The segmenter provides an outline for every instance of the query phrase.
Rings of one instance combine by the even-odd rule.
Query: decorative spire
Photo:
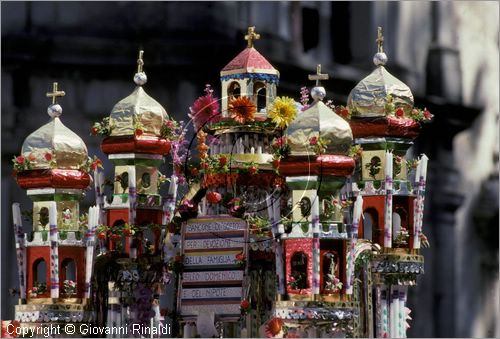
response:
[[[247,47],[249,48],[252,48],[254,43],[254,40],[256,40],[260,39],[260,34],[255,33],[255,26],[252,26],[248,27],[248,32],[246,36],[245,34],[245,41],[246,39],[248,43]]]
[[[46,95],[47,97],[52,98],[52,103],[48,108],[47,112],[51,118],[59,117],[62,113],[62,107],[58,104],[57,103],[57,98],[65,96],[65,92],[63,91],[59,91],[58,88],[58,84],[59,83],[55,82],[53,84],[53,88],[52,92],[47,92]]]
[[[316,101],[322,100],[326,95],[326,92],[324,87],[322,87],[320,81],[323,80],[328,80],[330,75],[326,74],[322,74],[321,71],[321,64],[317,64],[316,74],[308,75],[308,79],[314,81],[316,81],[315,87],[311,90],[311,97]]]
[[[382,66],[386,64],[388,59],[386,54],[384,53],[383,46],[384,38],[382,34],[382,27],[378,27],[377,32],[377,37],[376,41],[377,45],[377,52],[374,57],[373,61],[376,66]]]
[[[143,50],[139,50],[139,56],[137,62],[137,72],[134,76],[134,82],[139,86],[140,86],[144,85],[147,81],[147,77],[144,71],[143,72],[143,67],[144,63],[143,58],[144,51]]]
[[[383,46],[384,38],[382,34],[382,28],[380,27],[378,27],[377,34],[377,38],[376,40],[378,48],[378,53],[383,53]]]
[[[315,79],[316,83],[316,87],[321,86],[320,80],[327,80],[329,79],[329,75],[327,74],[322,74],[321,71],[321,64],[319,64],[317,65],[316,74],[310,75],[308,75],[308,79],[314,81]]]

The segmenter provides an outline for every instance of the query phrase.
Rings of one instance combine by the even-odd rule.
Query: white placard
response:
[[[231,315],[235,314],[240,315],[240,304],[239,303],[235,304],[221,304],[199,305],[187,305],[181,304],[181,315],[197,315],[201,313],[209,312],[213,312],[218,315],[226,315],[230,314]]]
[[[188,255],[184,256],[184,266],[201,266],[224,265],[236,265],[236,253],[229,253],[227,254],[220,254]]]
[[[185,300],[194,299],[203,299],[236,298],[241,298],[242,294],[242,287],[211,287],[209,288],[182,288],[181,294],[181,298]]]
[[[214,219],[210,221],[201,221],[188,222],[185,228],[185,233],[208,233],[230,231],[238,231],[245,230],[247,226],[246,221],[226,221]]]
[[[203,249],[212,249],[233,248],[241,248],[244,246],[245,242],[243,237],[231,238],[218,237],[220,238],[198,239],[184,239],[183,246],[184,250]]]
[[[182,281],[187,283],[192,282],[207,282],[230,281],[243,281],[243,270],[236,271],[232,270],[233,271],[214,271],[192,272],[184,272]]]

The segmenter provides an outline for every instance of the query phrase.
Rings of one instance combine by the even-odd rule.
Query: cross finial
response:
[[[317,87],[320,86],[320,80],[327,80],[329,79],[329,75],[327,74],[322,74],[321,71],[321,64],[318,64],[317,67],[316,74],[310,75],[308,75],[308,79],[311,80],[316,81],[316,85]]]
[[[53,84],[53,90],[52,92],[48,92],[46,93],[47,97],[51,97],[52,99],[52,103],[53,105],[56,104],[57,98],[65,96],[65,92],[63,91],[58,91],[58,84],[59,83],[55,82]]]
[[[137,61],[138,67],[137,69],[137,73],[139,73],[143,72],[143,67],[144,63],[143,58],[144,51],[142,50],[139,51],[139,56]]]
[[[245,34],[245,41],[246,39],[248,43],[247,47],[249,48],[253,47],[254,41],[260,39],[260,34],[255,33],[255,26],[252,26],[248,27],[248,32],[246,36]]]
[[[377,41],[378,51],[379,53],[383,53],[383,46],[384,38],[382,34],[382,27],[378,27],[377,36],[376,43]]]

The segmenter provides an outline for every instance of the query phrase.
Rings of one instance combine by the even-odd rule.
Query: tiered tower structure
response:
[[[320,80],[327,80],[329,75],[321,73],[321,66],[318,65],[316,74],[308,76],[310,80],[315,80],[316,84],[310,92],[314,103],[304,108],[286,130],[289,155],[281,161],[280,172],[286,179],[292,202],[291,219],[285,227],[281,227],[281,239],[283,247],[284,272],[276,272],[284,275],[283,292],[276,301],[275,310],[275,322],[268,325],[268,334],[285,336],[314,337],[329,335],[352,335],[359,311],[359,302],[352,296],[353,290],[348,286],[347,257],[350,248],[348,224],[342,209],[342,202],[347,197],[339,192],[355,169],[355,160],[348,155],[352,141],[352,133],[349,124],[322,101],[326,94],[325,88],[321,86]]]
[[[89,159],[86,146],[81,138],[65,126],[61,121],[62,108],[56,101],[66,93],[58,89],[58,83],[53,83],[53,91],[46,94],[53,99],[48,109],[50,121],[29,135],[22,145],[21,155],[14,158],[14,175],[19,186],[27,190],[27,194],[33,201],[32,219],[33,223],[33,232],[24,233],[19,203],[13,203],[13,213],[16,241],[20,299],[15,311],[15,319],[20,322],[20,333],[12,333],[7,327],[7,332],[12,335],[23,334],[36,337],[59,336],[82,336],[77,325],[74,332],[64,332],[64,325],[71,323],[89,323],[93,321],[94,315],[89,304],[93,247],[88,247],[93,241],[92,229],[96,226],[96,220],[80,220],[79,202],[92,180],[88,173],[91,166],[95,166]]]
[[[93,133],[105,136],[100,147],[114,166],[113,190],[110,198],[103,196],[105,182],[101,174],[96,174],[97,202],[102,207],[101,226],[96,230],[99,241],[99,253],[95,267],[99,316],[99,324],[113,326],[132,326],[136,324],[151,326],[152,318],[154,327],[158,328],[160,319],[159,297],[165,290],[165,286],[170,280],[167,258],[163,254],[163,240],[166,234],[166,224],[170,220],[175,200],[175,179],[171,184],[168,195],[164,198],[160,195],[160,187],[166,178],[158,171],[171,147],[170,143],[176,125],[162,106],[145,92],[143,86],[148,80],[143,68],[143,51],[139,51],[137,72],[134,77],[134,81],[137,86],[131,94],[117,103],[111,111],[110,115],[101,122],[94,125]],[[129,330],[128,335],[137,335]],[[144,336],[152,333],[139,333]]]
[[[191,108],[191,116],[197,131],[199,153],[201,161],[199,175],[190,182],[199,187],[198,193],[192,195],[194,204],[199,204],[199,216],[185,221],[183,232],[184,271],[182,275],[178,309],[185,323],[184,336],[194,335],[195,330],[190,324],[197,322],[197,329],[199,335],[259,336],[259,328],[271,315],[272,304],[275,298],[275,258],[273,237],[277,231],[276,224],[280,217],[280,193],[283,182],[273,167],[272,141],[281,136],[283,131],[272,119],[269,111],[275,102],[279,73],[254,47],[254,42],[261,37],[250,26],[246,35],[247,47],[225,66],[220,73],[222,87],[221,112],[217,112],[219,105],[210,88],[206,96],[199,98]],[[219,328],[206,331],[214,321],[219,324]],[[203,314],[211,312],[210,318],[201,321]],[[206,101],[212,113],[207,113],[207,105],[199,105]]]
[[[416,284],[416,277],[424,272],[424,259],[420,252],[421,245],[429,245],[422,231],[422,226],[427,160],[425,155],[413,160],[406,155],[421,127],[420,122],[433,118],[428,111],[415,108],[411,89],[388,72],[385,68],[387,57],[383,50],[383,36],[379,26],[377,40],[378,50],[373,60],[377,67],[372,73],[358,83],[348,96],[348,108],[351,113],[350,121],[355,143],[362,152],[358,169],[352,181],[352,192],[362,197],[363,217],[360,222],[359,236],[381,246],[382,250],[371,258],[371,266],[374,300],[373,307],[375,311],[373,335],[377,337],[405,337],[410,310],[406,307],[407,286]]]

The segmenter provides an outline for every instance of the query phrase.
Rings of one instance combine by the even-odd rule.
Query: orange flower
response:
[[[231,118],[237,122],[243,124],[248,121],[254,121],[255,118],[254,115],[257,109],[255,103],[253,103],[249,97],[242,96],[244,97],[239,97],[231,99],[228,108],[229,113]]]
[[[278,318],[275,317],[268,322],[265,329],[266,335],[269,337],[274,337],[279,334],[282,329],[284,323],[282,319]]]

